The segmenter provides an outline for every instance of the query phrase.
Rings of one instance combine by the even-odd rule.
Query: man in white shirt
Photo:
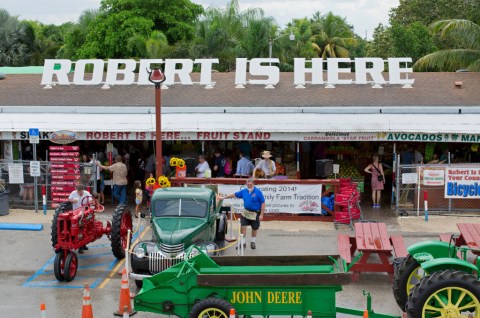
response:
[[[68,201],[72,203],[73,210],[81,207],[83,201],[83,204],[88,204],[90,198],[84,200],[85,197],[91,197],[91,195],[88,191],[84,190],[84,186],[81,184],[77,184],[76,186],[76,190],[72,191],[68,198]],[[82,255],[84,250],[88,250],[88,248],[85,244],[85,246],[79,248],[78,252]]]
[[[205,177],[209,178],[211,177],[211,173],[210,171],[210,176],[206,176],[206,171],[209,170],[210,170],[208,162],[206,160],[204,155],[200,155],[199,158],[199,163],[196,167],[195,170],[197,174],[195,175],[199,178],[203,178]]]
[[[84,190],[84,186],[81,184],[77,184],[76,186],[76,190],[72,191],[68,198],[68,201],[72,203],[73,210],[78,208],[82,206],[82,200],[86,197],[91,196],[91,195],[88,191]],[[89,199],[85,199],[83,203],[85,204],[89,203],[86,201]]]
[[[270,159],[272,156],[269,151],[263,151],[262,156],[263,160],[260,161],[257,165],[253,171],[253,178],[257,177],[257,173],[259,178],[271,178],[275,175],[276,171],[276,167],[274,162]]]

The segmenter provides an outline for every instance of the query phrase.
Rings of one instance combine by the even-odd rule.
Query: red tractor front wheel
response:
[[[129,208],[123,204],[119,204],[115,210],[112,217],[111,240],[112,253],[117,259],[121,259],[125,258],[125,250],[127,246],[127,238],[128,230],[132,231],[132,216]]]
[[[68,282],[72,281],[75,277],[77,272],[78,266],[78,258],[76,253],[68,251],[62,250],[56,254],[54,261],[54,275],[58,281],[64,281]]]

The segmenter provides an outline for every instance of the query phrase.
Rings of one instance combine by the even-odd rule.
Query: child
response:
[[[138,217],[140,214],[140,206],[142,202],[143,194],[141,181],[137,180],[134,182],[135,192],[135,200],[136,206],[135,213],[135,217],[139,218]]]

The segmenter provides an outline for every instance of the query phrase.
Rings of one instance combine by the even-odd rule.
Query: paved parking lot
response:
[[[118,273],[124,265],[112,256],[109,240],[105,237],[89,245],[90,249],[79,257],[79,268],[75,280],[69,283],[55,281],[53,273],[53,261],[54,253],[51,245],[50,231],[52,211],[48,211],[47,215],[31,211],[15,210],[8,215],[0,217],[0,222],[37,223],[45,225],[42,231],[0,231],[0,317],[39,317],[39,302],[46,301],[48,318],[81,317],[83,283],[88,282],[92,288],[92,303],[95,317],[112,317],[112,313],[117,309],[121,282],[121,277]],[[257,250],[251,250],[248,245],[245,254],[250,255],[302,255],[319,254],[332,255],[336,254],[336,233],[353,233],[350,228],[343,226],[337,230],[331,223],[322,222],[280,221],[262,222],[257,241]],[[480,223],[480,217],[431,217],[429,222],[414,217],[397,219],[388,211],[376,211],[371,213],[367,212],[368,218],[387,223],[388,232],[404,234],[407,246],[421,240],[437,238],[439,232],[457,232],[455,224],[459,222]],[[337,306],[365,309],[366,301],[363,290],[369,291],[373,299],[373,307],[376,312],[390,314],[401,314],[394,301],[391,290],[391,282],[387,275],[377,274],[363,274],[357,282],[344,286],[344,291],[337,295]],[[138,235],[148,238],[150,234],[147,222],[143,220]],[[111,219],[111,212],[107,210],[98,217],[105,220]],[[232,247],[225,251],[225,255],[236,255],[236,250]],[[159,317],[149,313],[138,313],[136,317]],[[130,291],[136,291],[135,284],[130,281]]]

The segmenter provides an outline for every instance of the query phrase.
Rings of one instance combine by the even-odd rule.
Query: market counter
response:
[[[322,204],[322,198],[328,196],[332,193],[336,195],[339,191],[340,183],[339,179],[255,179],[255,185],[263,191],[267,204],[265,219],[270,220],[290,219],[292,216],[296,219],[308,220],[312,219],[326,221],[333,221],[333,216],[337,209],[335,205],[333,210]],[[171,182],[172,186],[181,186],[202,185],[210,187],[217,192],[226,194],[235,192],[245,185],[246,178],[182,178],[172,177]],[[234,203],[235,210],[242,209],[243,205],[239,201]],[[327,211],[329,215],[322,215],[322,210]]]

